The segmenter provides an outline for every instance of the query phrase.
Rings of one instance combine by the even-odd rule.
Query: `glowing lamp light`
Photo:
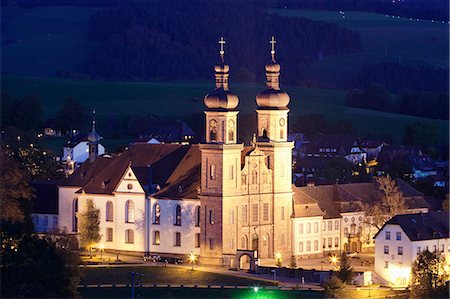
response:
[[[276,256],[276,259],[281,259],[282,256],[281,253],[277,252],[275,256]]]
[[[253,289],[256,294],[259,290],[260,289],[256,286],[254,287],[253,288]]]
[[[339,259],[335,256],[332,256],[330,259],[333,264],[336,264],[338,260]]]
[[[197,256],[193,253],[191,252],[188,259],[189,259],[189,263],[190,262],[192,267],[191,270],[194,270],[194,264],[196,261],[197,260]]]

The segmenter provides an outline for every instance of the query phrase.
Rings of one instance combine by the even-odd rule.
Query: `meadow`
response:
[[[330,22],[353,30],[357,30],[361,35],[363,43],[363,51],[359,53],[337,56],[326,56],[306,67],[306,77],[325,85],[334,82],[348,83],[356,72],[361,69],[364,65],[390,61],[411,65],[423,65],[435,68],[448,68],[449,64],[448,52],[449,48],[449,27],[447,23],[436,22],[388,16],[376,13],[348,11],[344,12],[345,18],[337,11],[298,10],[280,9],[271,11],[282,16],[295,17],[303,17],[320,21]]]
[[[202,113],[205,108],[203,101],[204,95],[213,89],[213,82],[193,81],[165,82],[154,83],[142,82],[107,82],[75,80],[51,78],[2,76],[1,82],[2,91],[17,97],[32,94],[39,96],[43,105],[45,117],[53,117],[60,107],[63,97],[72,96],[88,109],[95,107],[100,118],[103,116],[152,115],[171,118],[178,118],[191,113]],[[330,121],[345,120],[350,120],[361,136],[365,136],[369,133],[380,135],[387,133],[395,137],[400,141],[405,126],[413,122],[419,121],[434,125],[438,130],[440,137],[446,141],[448,137],[448,122],[444,120],[436,120],[392,113],[349,107],[345,106],[345,91],[340,90],[294,87],[282,87],[291,95],[290,112],[291,119],[296,116],[304,114],[315,113],[320,114]],[[235,84],[231,81],[231,90],[240,97],[239,109],[241,114],[253,113],[256,108],[255,97],[259,91],[264,89],[264,84],[248,83]]]

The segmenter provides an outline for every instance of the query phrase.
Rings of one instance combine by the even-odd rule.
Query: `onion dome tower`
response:
[[[287,107],[290,101],[290,98],[288,94],[280,89],[279,83],[279,79],[281,67],[275,60],[275,40],[273,36],[271,40],[271,61],[265,66],[266,74],[266,81],[267,89],[259,93],[256,97],[256,102],[258,106],[257,112],[258,114],[258,135],[262,140],[287,141],[287,115],[289,111]]]
[[[225,212],[229,213],[226,204],[232,203],[235,197],[241,195],[241,153],[243,149],[243,144],[237,144],[237,118],[238,112],[236,108],[239,102],[239,98],[228,90],[229,65],[224,62],[224,46],[225,42],[222,36],[219,42],[220,46],[220,62],[214,67],[215,75],[215,89],[204,97],[206,122],[205,127],[205,142],[198,145],[201,152],[201,163],[200,216],[203,220],[200,223],[201,236],[200,249],[201,262],[207,264],[222,265],[224,249],[224,226]],[[232,237],[237,240],[237,236]]]
[[[96,131],[95,108],[93,111],[92,129],[90,133],[89,133],[87,137],[88,141],[89,153],[89,162],[94,162],[98,156],[98,149],[101,137],[100,136]]]
[[[236,143],[237,135],[237,117],[238,111],[235,110],[239,103],[238,97],[229,91],[228,82],[229,72],[230,66],[224,62],[224,47],[225,41],[222,37],[219,43],[221,48],[219,52],[221,60],[214,68],[215,72],[215,90],[206,95],[204,99],[204,103],[208,109],[205,111],[206,117],[206,142],[219,143]]]

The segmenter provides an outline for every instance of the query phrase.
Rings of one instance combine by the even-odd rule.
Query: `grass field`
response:
[[[280,10],[271,11],[283,16],[297,17],[296,16],[333,23],[358,31],[361,35],[364,49],[361,53],[346,55],[325,57],[307,67],[306,76],[314,81],[324,84],[337,81],[347,83],[358,70],[364,65],[388,61],[400,62],[405,64],[424,65],[435,68],[448,68],[449,62],[448,52],[449,48],[449,27],[448,23],[435,22],[405,18],[400,18],[365,12],[345,12],[345,18],[337,11],[297,10]]]
[[[6,16],[8,20],[2,28],[2,68],[2,73],[11,74],[48,76],[55,76],[58,70],[69,70],[73,72],[79,72],[86,63],[89,56],[98,48],[99,44],[87,41],[87,28],[89,16],[96,12],[100,8],[59,6],[61,7],[16,8],[2,7],[2,17]]]
[[[80,284],[109,284],[113,283],[120,284],[125,284],[130,283],[130,272],[137,272],[145,275],[141,277],[136,276],[136,283],[159,284],[196,285],[228,285],[251,286],[255,285],[266,286],[273,286],[274,283],[266,281],[250,279],[196,270],[172,267],[152,266],[146,267],[112,267],[90,268],[82,268],[82,278]]]
[[[95,107],[100,118],[106,115],[116,115],[120,116],[153,114],[158,116],[177,117],[191,113],[202,113],[205,107],[202,100],[205,94],[213,88],[213,82],[200,82],[196,81],[155,83],[82,81],[52,78],[1,76],[2,91],[17,97],[21,97],[28,94],[35,94],[39,96],[43,104],[45,117],[53,116],[60,107],[62,100],[65,96],[73,96],[88,109]],[[292,87],[283,87],[291,95],[290,112],[291,120],[293,116],[310,113],[316,113],[324,115],[328,120],[334,121],[342,119],[351,120],[361,136],[365,135],[370,132],[380,135],[387,133],[395,137],[400,141],[405,126],[413,122],[420,121],[435,125],[442,139],[447,141],[448,135],[448,121],[435,120],[391,113],[348,107],[344,105],[346,92],[339,90]],[[240,99],[239,109],[242,114],[251,113],[256,109],[255,97],[258,92],[264,89],[263,84],[235,84],[231,83],[231,90],[238,95]]]
[[[314,291],[293,291],[271,290],[260,289],[256,293],[252,288],[246,289],[216,289],[174,288],[169,289],[165,288],[135,288],[135,297],[150,298],[206,298],[210,299],[219,298],[242,299],[284,299],[321,298],[325,298],[324,292]],[[131,295],[131,288],[79,288],[78,290],[82,298],[129,298]]]

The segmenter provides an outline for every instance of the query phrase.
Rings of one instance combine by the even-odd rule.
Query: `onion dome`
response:
[[[228,82],[229,72],[230,68],[228,64],[224,63],[224,53],[223,46],[225,42],[222,37],[219,42],[221,45],[220,55],[222,61],[214,66],[215,74],[216,89],[205,96],[204,100],[204,104],[210,109],[214,110],[218,109],[223,110],[223,109],[228,110],[234,109],[239,105],[239,100],[237,96],[230,92],[228,86]]]
[[[281,67],[275,60],[275,52],[274,47],[275,41],[273,36],[270,42],[272,45],[272,49],[271,53],[272,57],[271,61],[265,66],[266,74],[266,81],[267,89],[259,93],[256,97],[256,101],[257,105],[261,108],[276,108],[274,109],[286,108],[290,101],[290,98],[288,94],[280,89],[279,84],[279,78]]]
[[[96,123],[95,118],[95,110],[93,110],[92,131],[88,134],[87,138],[90,143],[99,143],[101,138],[99,134],[96,132],[95,127]]]

